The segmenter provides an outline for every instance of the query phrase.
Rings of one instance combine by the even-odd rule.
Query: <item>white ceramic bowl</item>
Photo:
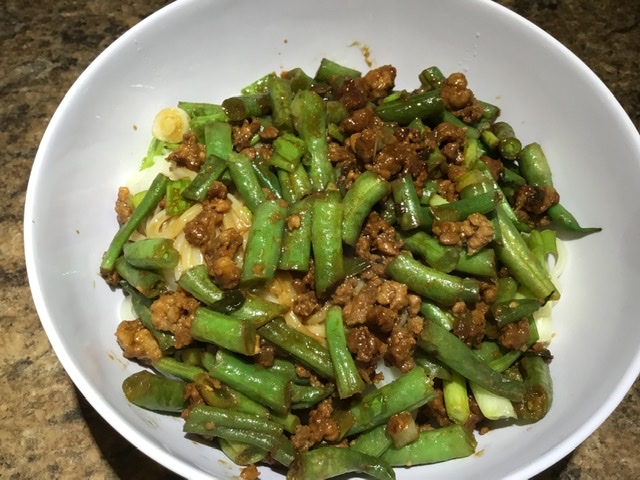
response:
[[[602,226],[603,232],[569,243],[569,264],[563,276],[563,297],[555,312],[552,371],[556,393],[552,410],[544,420],[532,426],[500,429],[479,438],[480,455],[441,464],[397,471],[400,479],[526,478],[537,473],[564,457],[599,426],[620,401],[640,372],[640,324],[637,320],[637,287],[640,283],[640,222],[640,206],[627,200],[640,184],[640,141],[637,131],[607,88],[581,61],[543,31],[504,8],[487,0],[407,0],[399,2],[376,0],[282,0],[267,4],[257,0],[187,0],[174,3],[141,22],[100,55],[68,92],[47,129],[36,158],[28,190],[24,223],[28,274],[37,311],[59,359],[81,392],[110,424],[144,453],[182,476],[193,479],[229,479],[240,471],[216,451],[183,438],[180,421],[129,406],[121,391],[121,380],[140,367],[123,360],[114,336],[122,296],[110,291],[97,273],[101,257],[116,229],[113,207],[117,187],[136,170],[149,142],[151,121],[158,110],[182,100],[218,102],[269,71],[301,67],[312,73],[323,56],[366,71],[363,53],[353,42],[368,47],[374,66],[390,63],[398,67],[398,86],[411,88],[417,85],[417,74],[425,67],[438,64],[444,72],[464,71],[477,97],[496,103],[524,142],[539,141],[545,148],[564,202],[584,224]],[[261,467],[263,480],[280,477]]]

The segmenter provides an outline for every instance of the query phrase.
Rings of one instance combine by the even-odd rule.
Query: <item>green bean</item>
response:
[[[499,230],[501,242],[494,242],[496,254],[499,259],[509,270],[512,276],[537,299],[544,302],[549,299],[554,300],[559,299],[559,294],[550,277],[547,268],[539,263],[528,247],[521,235],[505,213],[498,209],[494,229]]]
[[[365,387],[364,382],[361,377],[354,360],[348,348],[341,307],[333,305],[327,312],[325,323],[327,343],[334,369],[336,380],[336,385],[340,399],[348,398],[363,391]]]
[[[535,356],[525,356],[520,361],[520,366],[523,372],[525,389],[524,401],[514,404],[519,419],[532,423],[541,420],[548,412],[551,406],[553,393],[552,388],[552,382],[548,364],[541,357]]]
[[[429,89],[439,89],[446,80],[446,77],[438,66],[431,66],[424,69],[419,75],[419,80],[422,86]]]
[[[500,140],[498,144],[498,150],[500,154],[504,159],[513,161],[517,160],[522,149],[522,144],[517,138],[513,137],[508,137]]]
[[[346,106],[342,102],[334,100],[327,100],[325,104],[326,108],[327,124],[333,124],[338,125],[345,119],[349,116],[349,112]]]
[[[183,101],[178,101],[178,107],[185,111],[191,118],[200,117],[220,116],[223,119],[220,121],[227,121],[224,117],[225,115],[223,108],[219,105],[210,103]]]
[[[336,390],[330,385],[323,386],[301,385],[292,382],[291,387],[292,394],[291,399],[291,410],[302,409],[308,409],[313,407],[333,393]]]
[[[185,401],[183,397],[186,385],[183,381],[175,380],[162,377],[145,370],[142,370],[127,377],[123,382],[122,389],[128,401],[140,407],[154,411],[171,412],[177,413],[182,411],[185,406]]]
[[[444,273],[448,273],[454,270],[458,264],[460,254],[459,250],[454,247],[442,245],[437,239],[425,232],[420,230],[415,230],[408,232],[398,232],[398,236],[404,243],[404,247],[411,252],[423,258],[428,265]]]
[[[166,191],[166,186],[169,181],[169,178],[160,173],[154,179],[140,204],[133,212],[129,218],[119,229],[113,238],[101,261],[100,268],[101,272],[109,272],[114,269],[116,261],[122,252],[122,249],[129,239],[131,235],[149,215],[151,215],[165,195]]]
[[[247,288],[253,288],[264,285],[273,279],[279,262],[287,208],[284,202],[277,200],[265,200],[256,208],[254,217],[249,231],[240,278],[240,286]]]
[[[418,349],[414,354],[414,361],[419,367],[423,368],[429,377],[434,378],[439,378],[443,380],[451,380],[452,376],[450,370],[440,362],[430,357],[424,352]]]
[[[257,463],[265,459],[269,452],[258,447],[234,440],[219,438],[220,447],[223,453],[237,465],[245,466]]]
[[[313,191],[322,191],[334,180],[333,167],[328,158],[328,147],[326,131],[326,113],[323,99],[315,92],[308,90],[301,90],[296,93],[292,102],[291,107],[295,130],[304,141],[310,158],[309,167],[309,175]]]
[[[326,191],[314,198],[311,231],[311,241],[315,270],[315,286],[316,294],[321,298],[327,295],[330,289],[343,279],[344,274],[342,232],[343,205],[340,201],[339,193],[335,191]]]
[[[406,285],[412,290],[423,297],[444,305],[450,306],[460,300],[470,303],[475,303],[479,298],[479,291],[480,285],[477,279],[459,277],[444,273],[429,267],[412,258],[410,254],[404,252],[392,259],[386,268],[387,273],[395,280]]]
[[[202,307],[198,307],[195,311],[191,323],[190,332],[192,337],[197,340],[217,345],[228,350],[246,355],[252,355],[255,353],[256,339],[256,327],[252,320],[240,320],[218,312]]]
[[[411,411],[433,400],[436,394],[424,369],[420,367],[416,367],[393,381],[362,396],[360,400],[348,410],[349,415],[353,417],[354,422],[346,433],[347,436],[362,432],[387,422],[394,414],[404,411]]]
[[[203,358],[203,362],[210,375],[232,388],[278,413],[287,414],[291,403],[291,392],[290,383],[287,377],[250,362],[240,357],[221,349],[215,355],[205,354]]]
[[[378,480],[395,480],[395,473],[390,466],[374,457],[351,449],[332,446],[321,446],[303,453],[298,454],[290,466],[287,476],[288,480],[323,480],[349,473],[363,473]]]
[[[285,305],[271,301],[250,293],[246,293],[244,301],[240,307],[229,312],[228,315],[233,318],[251,322],[258,328],[270,321],[286,313],[289,308]]]
[[[173,180],[169,182],[166,189],[165,202],[165,213],[169,216],[178,216],[185,212],[192,205],[191,201],[183,197],[182,193],[186,187],[190,184],[191,180],[188,178],[181,178],[183,179]]]
[[[485,215],[493,211],[500,200],[501,197],[498,191],[490,191],[482,193],[464,198],[459,200],[431,207],[432,212],[435,220],[440,222],[447,221],[459,222],[464,220],[470,215],[474,213],[479,213]]]
[[[190,411],[187,420],[188,423],[193,425],[197,424],[201,425],[206,429],[208,424],[212,424],[217,426],[241,429],[275,436],[280,435],[283,431],[282,427],[276,423],[257,415],[240,412],[232,409],[226,409],[202,405],[195,405]]]
[[[376,113],[384,122],[396,122],[401,125],[407,125],[417,118],[421,119],[428,125],[435,125],[441,120],[444,110],[444,105],[439,90],[434,90],[410,95],[405,98],[380,105],[375,108]]]
[[[272,166],[291,172],[295,170],[306,151],[305,142],[291,133],[284,133],[274,140],[272,144],[273,148],[272,154],[270,160]]]
[[[205,144],[207,156],[213,155],[226,161],[228,157],[233,151],[232,128],[230,123],[219,121],[208,123],[205,127],[204,131],[205,137]]]
[[[255,157],[251,164],[257,179],[262,188],[265,189],[277,199],[282,199],[283,197],[282,191],[277,174],[273,171],[268,163],[260,156]]]
[[[472,431],[461,425],[452,425],[430,430],[422,431],[418,440],[398,449],[392,446],[381,455],[381,460],[395,467],[407,467],[415,465],[431,464],[469,456],[475,453],[477,442]]]
[[[277,76],[274,72],[270,72],[266,74],[256,79],[256,80],[242,88],[239,92],[245,95],[252,94],[260,94],[267,93],[269,88],[269,83],[273,78]]]
[[[187,382],[195,382],[197,376],[206,372],[203,368],[196,366],[186,364],[172,357],[161,357],[161,358],[153,361],[152,366],[161,373],[166,376],[177,378]]]
[[[399,177],[391,182],[391,189],[396,207],[397,222],[401,230],[409,230],[425,226],[430,227],[429,219],[427,218],[421,205],[414,185],[412,175],[406,174]]]
[[[537,186],[553,186],[552,173],[545,154],[539,143],[531,143],[522,148],[519,157],[519,164],[522,175],[530,185]],[[553,221],[560,227],[573,232],[585,234],[598,232],[602,229],[598,227],[582,227],[572,214],[563,206],[559,203],[550,207],[547,212]]]
[[[478,384],[497,395],[503,396],[515,401],[522,400],[524,393],[524,383],[510,380],[491,369],[488,364],[481,359],[463,342],[457,337],[433,321],[425,320],[424,328],[418,341],[418,346],[439,360],[452,370],[457,372],[470,381]]]
[[[203,303],[211,307],[224,298],[224,292],[215,284],[210,276],[206,265],[202,264],[190,268],[182,273],[181,277],[178,281],[178,285],[198,300]]]
[[[313,210],[313,197],[308,197],[296,202],[289,206],[288,215],[287,226],[284,231],[281,254],[279,262],[278,268],[282,270],[309,271],[311,256],[311,241]]]
[[[115,263],[115,269],[119,276],[121,277],[141,293],[148,298],[154,298],[165,292],[167,288],[166,282],[160,274],[154,271],[138,268],[131,265],[127,262],[124,256],[120,256]]]
[[[241,153],[231,152],[227,159],[227,165],[234,183],[248,208],[254,213],[260,204],[264,202],[266,198],[265,194],[251,165],[251,160],[245,155]]]
[[[271,75],[267,82],[267,90],[270,98],[271,104],[273,124],[278,130],[293,131],[293,124],[291,114],[291,103],[293,96],[290,83],[284,79],[276,75]]]
[[[475,276],[495,278],[497,276],[496,255],[494,250],[489,248],[484,248],[479,251],[469,255],[465,249],[461,251],[455,270],[460,273],[470,274]]]
[[[385,452],[391,445],[392,441],[386,430],[386,424],[382,424],[361,433],[354,439],[350,443],[349,448],[351,449],[377,458]]]
[[[517,322],[539,310],[542,305],[539,300],[531,299],[515,299],[506,302],[496,303],[492,304],[491,309],[495,320],[498,326],[501,327],[509,323]]]
[[[290,83],[290,87],[293,93],[295,93],[300,90],[308,90],[313,86],[315,82],[313,78],[308,75],[300,68],[294,68],[284,73],[284,78]]]
[[[344,206],[342,224],[342,233],[343,241],[347,244],[353,246],[356,242],[366,218],[372,209],[374,205],[384,198],[390,191],[390,184],[372,171],[366,171],[359,175],[345,195],[343,200]]]
[[[271,113],[271,100],[268,93],[255,93],[231,97],[226,99],[222,102],[222,106],[230,121],[235,122],[240,121],[254,117],[261,117],[267,114]]]
[[[274,345],[314,371],[321,376],[331,380],[335,379],[335,374],[330,355],[327,349],[317,341],[295,329],[287,325],[282,318],[277,318],[266,324],[258,329],[259,334]]]
[[[341,65],[327,58],[322,58],[318,68],[314,77],[316,81],[331,84],[338,78],[348,77],[353,78],[357,78],[361,76],[361,72],[355,69]]]
[[[123,251],[124,257],[129,264],[137,268],[154,270],[174,268],[178,264],[179,256],[178,251],[174,248],[172,240],[163,238],[146,238],[135,242],[129,242],[123,246]]]
[[[220,179],[225,171],[227,171],[227,163],[221,158],[215,155],[208,155],[200,170],[187,186],[182,190],[181,195],[185,198],[195,201],[202,202],[206,199],[209,190],[215,181]]]

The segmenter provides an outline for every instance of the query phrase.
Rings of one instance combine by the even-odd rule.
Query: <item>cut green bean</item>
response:
[[[124,256],[117,258],[115,265],[115,270],[120,276],[141,293],[148,298],[154,298],[167,291],[167,285],[165,279],[158,273],[154,271],[138,268],[131,265],[127,262]]]
[[[190,200],[201,202],[205,200],[211,186],[215,181],[220,180],[224,172],[227,171],[227,163],[220,157],[213,155],[208,155],[200,170],[196,175],[180,194]]]
[[[430,226],[429,219],[425,216],[425,212],[421,205],[414,185],[412,176],[408,174],[391,181],[391,189],[396,207],[396,220],[401,230],[409,230],[421,227],[426,225]]]
[[[541,357],[535,356],[524,356],[520,361],[520,366],[524,376],[525,394],[523,401],[514,405],[519,419],[529,422],[535,422],[541,420],[548,412],[551,406],[553,393],[551,376],[548,364]]]
[[[295,95],[291,105],[291,110],[295,128],[299,135],[304,140],[309,156],[309,175],[313,191],[323,191],[334,180],[333,167],[328,158],[328,153],[326,113],[323,99],[315,92],[308,90],[301,90]]]
[[[467,382],[465,378],[454,370],[451,373],[451,380],[443,380],[443,397],[448,417],[455,423],[463,425],[469,420],[471,414],[467,389]]]
[[[203,362],[210,375],[234,389],[280,414],[287,414],[291,401],[290,383],[287,377],[271,371],[224,350],[218,350],[215,356],[208,354],[203,355]]]
[[[128,401],[140,407],[155,411],[179,413],[183,410],[186,404],[183,397],[186,386],[186,382],[165,378],[145,370],[142,370],[127,377],[123,382],[122,389]]]
[[[224,295],[223,291],[215,284],[210,276],[206,265],[202,264],[190,268],[183,273],[178,281],[179,286],[189,293],[202,303],[211,306],[223,299]]]
[[[336,79],[346,77],[353,78],[357,78],[361,76],[361,72],[357,70],[340,64],[327,58],[322,58],[315,75],[315,80],[319,82],[323,82],[331,85]]]
[[[240,307],[229,312],[228,315],[233,318],[251,322],[258,328],[276,318],[285,314],[289,308],[285,305],[268,300],[251,293],[246,293],[244,301]]]
[[[311,242],[313,210],[313,197],[307,197],[289,206],[286,226],[283,236],[281,256],[280,256],[278,268],[282,270],[309,271],[311,256]]]
[[[152,366],[163,375],[177,378],[187,382],[195,382],[197,376],[206,372],[203,368],[186,364],[171,357],[163,357],[152,362]]]
[[[222,102],[222,106],[230,121],[240,121],[254,117],[261,117],[267,114],[271,113],[271,100],[268,93],[255,93],[231,97],[226,99]]]
[[[347,411],[354,419],[353,424],[346,433],[347,436],[359,433],[387,422],[393,415],[405,411],[411,411],[433,400],[436,395],[430,380],[423,368],[417,367],[387,384],[366,394],[354,405]]]
[[[420,230],[416,230],[408,232],[397,232],[404,243],[404,247],[411,252],[423,258],[428,265],[444,273],[448,273],[454,270],[458,264],[460,256],[460,251],[454,247],[442,245],[437,239],[425,232]]]
[[[265,285],[273,279],[279,261],[284,231],[287,208],[286,203],[276,200],[265,200],[256,208],[254,217],[249,232],[240,279],[240,285],[247,288],[253,288]]]
[[[382,424],[378,426],[361,433],[350,443],[349,448],[356,451],[375,457],[378,457],[392,445],[392,441],[387,432],[386,424]]]
[[[395,474],[390,466],[374,457],[351,449],[332,446],[321,446],[303,453],[298,454],[290,466],[287,476],[288,480],[323,480],[350,473],[363,473],[372,478],[379,480],[395,480]]]
[[[345,243],[349,245],[354,246],[356,242],[366,218],[376,203],[383,199],[390,191],[390,184],[372,171],[365,171],[354,181],[351,187],[346,193],[343,200],[344,206],[342,224],[342,236]]]
[[[328,191],[318,195],[314,200],[313,206],[311,242],[315,268],[315,284],[316,294],[322,299],[344,276],[342,233],[343,206],[337,191]]]
[[[469,456],[475,453],[477,442],[472,431],[461,425],[453,425],[421,432],[418,440],[398,449],[392,446],[381,455],[382,460],[395,467],[409,467],[415,465],[431,464]]]
[[[259,205],[266,200],[265,194],[255,173],[251,165],[251,161],[245,154],[233,152],[228,157],[227,164],[231,177],[233,181],[249,210],[255,212]]]
[[[252,355],[255,353],[256,341],[256,327],[252,320],[240,320],[218,312],[202,307],[198,307],[193,316],[191,323],[190,332],[192,337],[197,340],[217,345],[228,350],[246,355]]]
[[[273,125],[280,130],[293,131],[293,124],[291,114],[291,103],[293,96],[290,83],[284,79],[275,75],[269,77],[266,85],[271,103]]]
[[[259,329],[258,333],[274,345],[314,371],[323,377],[332,380],[335,378],[335,374],[330,355],[327,349],[317,341],[295,329],[287,325],[285,321],[280,317],[266,324]]]
[[[162,174],[158,174],[154,179],[141,202],[128,219],[120,228],[113,238],[101,261],[100,268],[102,272],[109,272],[114,269],[116,261],[121,254],[124,246],[128,241],[131,235],[141,224],[155,209],[166,194],[166,187],[170,179]]]
[[[435,125],[441,120],[444,110],[444,105],[439,90],[434,90],[410,95],[405,98],[380,105],[375,110],[378,116],[385,122],[396,122],[401,125],[407,125],[416,119],[420,119],[428,125]]]
[[[132,307],[134,312],[145,328],[150,331],[157,341],[162,351],[165,352],[171,350],[175,345],[175,338],[173,334],[167,331],[160,330],[156,328],[152,321],[151,308],[153,300],[147,297],[126,281],[122,281],[120,284],[123,290],[130,296]]]
[[[338,394],[341,399],[348,398],[363,391],[365,386],[357,368],[354,360],[348,348],[341,307],[333,305],[328,311],[325,322],[326,334],[327,342],[334,369]]]
[[[451,369],[457,372],[470,381],[477,383],[495,394],[506,397],[514,401],[522,400],[524,393],[524,384],[507,378],[494,371],[463,342],[452,333],[434,322],[425,319],[424,328],[418,341],[418,346],[439,360]]]
[[[163,238],[146,238],[133,242],[129,242],[124,245],[123,250],[124,257],[129,264],[137,268],[154,270],[174,268],[178,264],[179,256],[178,251],[174,248],[172,240]]]
[[[480,285],[478,279],[456,277],[439,271],[423,264],[411,257],[409,253],[404,252],[392,259],[387,266],[386,271],[394,280],[405,284],[412,290],[423,297],[444,305],[450,306],[460,300],[470,303],[474,303],[478,301],[480,293]]]

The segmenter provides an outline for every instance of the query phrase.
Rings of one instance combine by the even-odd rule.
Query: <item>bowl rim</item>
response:
[[[34,199],[40,179],[40,172],[46,158],[49,145],[54,141],[53,131],[77,92],[81,90],[94,73],[110,60],[111,54],[131,40],[143,29],[186,5],[196,4],[199,0],[175,0],[136,23],[99,53],[81,73],[68,90],[52,115],[43,135],[35,156],[27,187],[23,220],[24,231],[23,236],[27,275],[31,293],[40,322],[55,353],[64,369],[74,384],[92,406],[119,434],[153,460],[174,472],[179,467],[181,474],[187,474],[189,478],[205,478],[205,474],[199,469],[160,448],[128,424],[120,414],[96,391],[91,387],[84,374],[65,349],[47,309],[35,258],[33,217],[36,206]],[[508,478],[530,477],[555,464],[593,434],[618,406],[640,374],[640,348],[632,361],[621,375],[615,389],[610,392],[605,403],[583,424],[559,443],[566,448],[556,448],[531,463],[523,465]],[[617,110],[620,118],[634,142],[636,151],[640,152],[640,134],[626,112],[606,84],[575,54],[561,42],[531,21],[506,7],[491,0],[472,0],[489,8],[493,8],[541,36],[557,49],[581,71],[581,75],[602,93]]]

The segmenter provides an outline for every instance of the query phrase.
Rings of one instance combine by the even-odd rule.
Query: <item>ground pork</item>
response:
[[[193,314],[199,305],[197,300],[182,291],[166,292],[151,304],[151,319],[153,324],[157,329],[173,333],[175,337],[175,345],[178,349],[188,345],[192,342],[190,331]]]
[[[463,73],[453,73],[447,77],[441,88],[441,96],[446,108],[465,123],[474,123],[480,120],[484,113],[483,108],[476,99],[473,93],[468,87],[467,79]]]
[[[485,336],[486,316],[490,306],[482,302],[478,302],[473,308],[469,308],[464,302],[460,301],[455,303],[452,307],[452,312],[455,319],[453,333],[469,346],[476,347],[481,343]]]
[[[133,206],[131,201],[130,190],[126,187],[120,187],[118,191],[117,199],[115,205],[115,209],[117,220],[119,225],[123,225],[128,220],[131,215],[133,211]]]
[[[169,154],[166,161],[173,161],[176,165],[181,166],[193,171],[198,172],[200,169],[206,158],[206,147],[198,142],[194,132],[188,132],[183,136],[183,141],[176,150]]]
[[[325,399],[314,409],[309,414],[309,419],[308,424],[296,427],[295,433],[291,436],[291,441],[297,451],[302,452],[308,451],[313,446],[324,440],[331,441],[337,441],[340,433],[338,425],[332,417],[333,411],[333,406],[330,399]]]
[[[217,285],[224,289],[231,289],[237,287],[240,279],[241,267],[236,264],[234,259],[243,244],[243,236],[234,228],[229,228],[222,231],[208,242],[203,250],[205,263],[208,271]]]
[[[122,349],[124,357],[130,359],[135,359],[145,364],[149,364],[154,361],[162,357],[163,354],[157,341],[151,332],[146,328],[139,319],[134,320],[126,320],[121,322],[118,326],[115,334],[118,343]]]
[[[434,236],[438,239],[441,244],[449,246],[466,246],[467,252],[471,255],[477,252],[492,241],[494,236],[494,232],[492,222],[485,216],[479,213],[473,213],[464,220],[460,222],[448,221],[438,222],[434,223],[432,229]]]

